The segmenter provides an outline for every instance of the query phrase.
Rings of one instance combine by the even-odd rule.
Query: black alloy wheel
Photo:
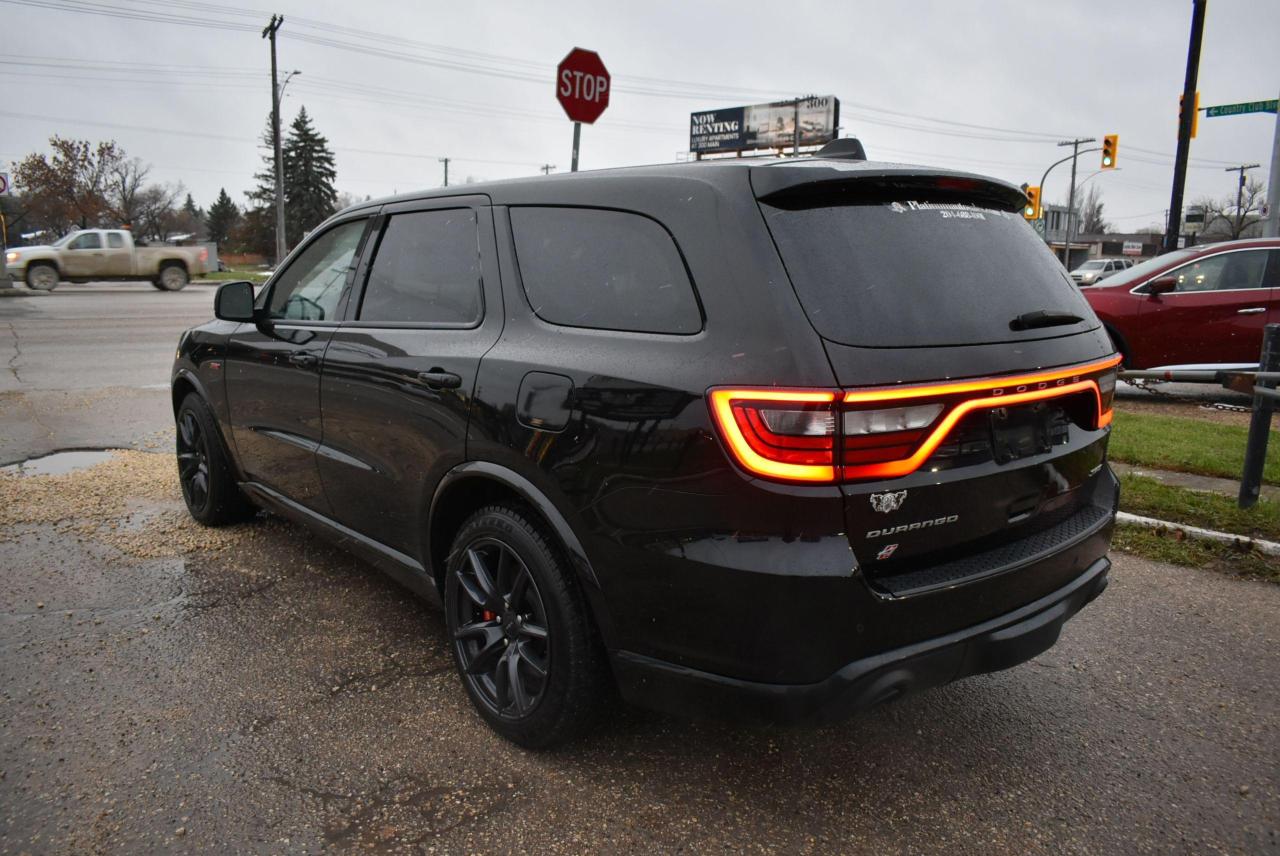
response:
[[[180,414],[177,429],[177,456],[181,486],[188,506],[194,512],[207,510],[210,499],[210,468],[208,440],[193,409],[187,408]]]
[[[546,692],[551,661],[551,644],[546,607],[536,582],[525,563],[510,545],[493,538],[478,538],[466,547],[453,596],[454,641],[464,677],[477,697],[499,718],[521,720],[536,709]]]
[[[240,491],[230,463],[227,458],[213,414],[203,399],[193,392],[185,397],[176,414],[176,455],[180,485],[188,511],[197,522],[209,526],[219,526],[245,519],[257,511]]]
[[[455,533],[447,559],[443,601],[455,662],[465,689],[481,717],[500,735],[525,748],[545,749],[583,734],[595,724],[605,702],[614,696],[606,655],[581,583],[554,531],[522,505],[497,504],[477,509]]]

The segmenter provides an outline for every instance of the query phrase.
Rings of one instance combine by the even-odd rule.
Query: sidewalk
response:
[[[1110,460],[1110,465],[1117,475],[1130,474],[1150,478],[1163,484],[1198,492],[1215,493],[1233,498],[1238,496],[1240,482],[1236,480],[1170,471],[1132,465]],[[1280,486],[1262,485],[1261,490],[1261,498],[1280,503]]]

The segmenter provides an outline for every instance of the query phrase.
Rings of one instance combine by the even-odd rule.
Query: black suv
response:
[[[221,286],[214,321],[183,334],[172,380],[181,486],[192,516],[210,526],[238,520],[261,506],[307,524],[378,565],[417,593],[442,603],[462,683],[482,716],[501,734],[525,746],[548,746],[582,729],[614,684],[628,702],[680,713],[710,712],[774,721],[825,720],[929,686],[1018,664],[1052,646],[1064,622],[1104,589],[1118,485],[1105,460],[1118,356],[1071,279],[1019,215],[1025,198],[1012,186],[980,176],[822,155],[797,159],[713,161],[532,178],[412,194],[359,205],[332,217],[295,249],[257,296],[247,282]]]

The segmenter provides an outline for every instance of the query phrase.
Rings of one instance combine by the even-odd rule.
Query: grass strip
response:
[[[1234,498],[1211,493],[1198,492],[1162,483],[1152,478],[1127,473],[1121,477],[1121,509],[1134,514],[1245,536],[1280,542],[1280,505],[1263,499],[1250,509],[1239,509]]]
[[[1118,524],[1114,532],[1112,544],[1113,549],[1156,561],[1209,570],[1235,577],[1257,579],[1280,584],[1280,557],[1268,556],[1250,548],[1239,545],[1190,538],[1175,530],[1161,530],[1126,524]]]
[[[1243,470],[1244,452],[1248,432],[1246,427],[1222,424],[1159,414],[1134,413],[1116,409],[1109,445],[1109,454],[1113,459],[1140,466],[1235,479],[1239,479]],[[1268,457],[1264,470],[1264,481],[1269,484],[1280,484],[1280,455],[1274,451]]]

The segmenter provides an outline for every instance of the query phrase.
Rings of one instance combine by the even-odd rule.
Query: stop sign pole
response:
[[[601,59],[596,52],[575,47],[559,64],[556,75],[556,97],[568,117],[574,124],[571,171],[577,172],[578,165],[582,123],[593,124],[608,106],[611,87],[611,78]]]

